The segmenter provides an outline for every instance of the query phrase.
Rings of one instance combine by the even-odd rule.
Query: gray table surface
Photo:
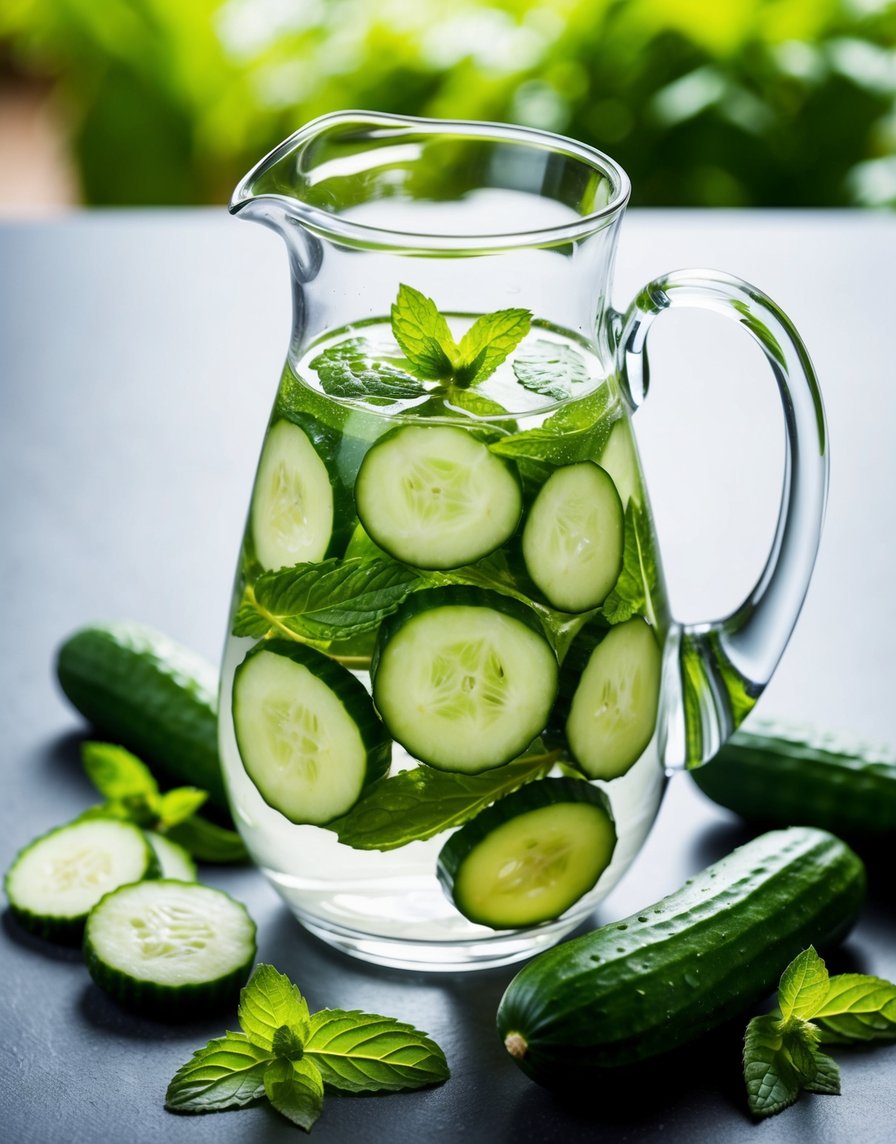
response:
[[[54,687],[51,662],[58,641],[88,620],[127,617],[149,622],[215,660],[221,645],[235,556],[261,436],[285,348],[290,318],[286,262],[275,235],[233,221],[222,211],[82,213],[54,221],[0,225],[0,605],[7,652],[0,658],[0,867],[35,834],[67,820],[93,800],[77,763],[82,726]],[[892,377],[890,268],[896,261],[896,218],[852,213],[632,212],[623,227],[615,296],[621,306],[649,276],[686,265],[718,266],[756,282],[779,301],[802,331],[818,369],[830,419],[833,462],[828,519],[817,570],[799,626],[759,710],[892,741],[894,596],[892,589],[896,400]],[[594,1086],[578,1100],[562,1099],[530,1083],[510,1062],[494,1033],[494,1012],[513,967],[470,975],[407,975],[350,961],[306,935],[255,871],[206,869],[205,878],[245,900],[259,925],[259,956],[291,975],[313,1004],[389,1012],[430,1031],[447,1051],[454,1075],[437,1090],[374,1098],[329,1098],[313,1136],[319,1141],[541,1141],[884,1142],[896,1117],[896,1049],[842,1050],[843,1096],[810,1098],[757,1128],[746,1114],[735,1030],[633,1086]],[[759,571],[771,533],[781,462],[781,434],[771,379],[748,339],[713,315],[674,313],[663,318],[652,335],[653,392],[635,418],[675,610],[681,619],[709,618],[736,603]],[[0,1137],[13,1142],[286,1141],[298,1132],[264,1108],[204,1117],[176,1117],[162,1110],[166,1082],[194,1048],[223,1029],[222,1019],[174,1027],[128,1017],[92,985],[77,955],[27,939],[6,915],[0,941],[4,988],[0,1002]],[[637,911],[749,835],[733,817],[707,803],[684,775],[675,778],[644,854],[594,919],[603,922]],[[896,921],[889,879],[877,875],[865,915],[831,965],[896,978]]]

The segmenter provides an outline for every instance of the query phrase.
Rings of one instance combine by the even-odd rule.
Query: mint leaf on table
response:
[[[744,1042],[744,1073],[750,1109],[757,1117],[776,1114],[794,1102],[802,1091],[833,1096],[840,1093],[840,1072],[835,1060],[817,1048],[820,1041],[863,1042],[878,1039],[896,1039],[896,985],[879,978],[852,973],[829,977],[824,962],[812,947],[804,951],[785,969],[779,985],[777,1010],[749,1021]]]
[[[519,308],[509,308],[483,315],[476,320],[460,341],[458,360],[454,373],[456,385],[460,388],[468,388],[478,385],[494,372],[507,358],[527,334],[531,326],[531,311]]]
[[[218,825],[196,815],[168,828],[165,832],[167,837],[183,846],[197,861],[224,864],[244,863],[250,857],[241,838],[237,832]]]
[[[158,794],[158,786],[149,768],[133,754],[122,747],[115,744],[96,741],[88,741],[82,744],[81,757],[86,774],[99,793],[108,800],[118,800],[140,796],[152,797]]]
[[[436,380],[449,378],[460,360],[459,349],[445,319],[432,300],[413,287],[402,284],[395,303],[391,306],[391,322],[393,335],[415,372],[422,378]]]
[[[176,826],[190,818],[205,804],[208,798],[208,792],[194,787],[178,787],[159,795],[157,807],[158,820],[157,827],[161,833],[167,833],[171,827]]]
[[[414,841],[432,837],[446,829],[459,826],[497,799],[528,782],[546,775],[558,757],[557,751],[528,756],[478,775],[464,775],[422,766],[384,778],[370,788],[347,814],[329,823],[327,828],[336,832],[341,842],[356,849],[389,851]]]
[[[351,1093],[394,1092],[439,1083],[448,1078],[449,1070],[442,1050],[428,1035],[392,1017],[327,1008],[312,1015],[297,986],[272,966],[260,963],[241,993],[238,1016],[243,1032],[231,1032],[212,1040],[176,1072],[167,1089],[165,1107],[174,1112],[191,1113],[215,1112],[238,1108],[266,1098],[272,1107],[298,1126],[309,1132],[322,1112],[325,1087]]]
[[[401,366],[376,355],[370,342],[364,338],[353,338],[338,343],[326,349],[308,364],[318,373],[321,387],[328,395],[339,398],[363,398],[377,405],[421,396],[427,391],[418,379]]]
[[[623,566],[616,583],[600,609],[604,617],[611,624],[622,623],[637,614],[645,615],[652,625],[657,624],[654,603],[658,590],[659,572],[653,546],[652,533],[647,512],[634,499],[630,499],[624,515],[624,539]]]
[[[193,1057],[176,1072],[167,1089],[165,1107],[172,1111],[197,1112],[210,1112],[247,1106],[263,1097],[265,1092],[264,1073],[271,1057],[265,1050],[255,1045],[242,1033],[228,1032],[221,1037],[211,1040],[205,1047],[194,1052]]]
[[[324,1085],[319,1069],[307,1058],[292,1060],[280,1058],[274,1061],[267,1068],[264,1075],[264,1089],[270,1103],[279,1112],[299,1127],[309,1132],[323,1111]]]
[[[234,622],[233,635],[259,638],[274,629],[292,637],[320,641],[342,639],[372,630],[421,583],[421,574],[393,560],[353,558],[341,560],[332,558],[321,562],[299,564],[286,568],[262,573],[252,585],[246,588],[243,601]]]
[[[326,1009],[312,1015],[310,1035],[305,1045],[305,1053],[319,1069],[326,1084],[341,1091],[353,1093],[402,1090],[422,1087],[444,1081],[449,1075],[447,1063],[441,1049],[426,1035],[409,1025],[392,1018],[355,1011]]]
[[[539,338],[513,359],[512,368],[517,381],[525,388],[533,392],[559,400],[563,400],[571,395],[573,386],[587,380],[588,374],[586,362],[582,356],[569,346]]]

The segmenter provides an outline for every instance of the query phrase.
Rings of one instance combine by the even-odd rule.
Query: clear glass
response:
[[[623,316],[608,301],[617,233],[629,192],[627,176],[609,157],[571,140],[506,125],[420,120],[347,111],[315,121],[284,142],[247,175],[234,194],[231,211],[277,229],[289,250],[294,308],[292,336],[263,448],[238,566],[221,680],[220,747],[234,818],[255,861],[308,930],[352,955],[410,969],[453,970],[500,964],[531,955],[573,929],[622,876],[648,835],[670,770],[704,763],[746,714],[767,682],[796,620],[817,548],[827,476],[823,410],[807,353],[778,307],[745,283],[711,272],[682,272],[648,285]],[[789,455],[778,532],[765,571],[750,598],[731,617],[685,628],[671,617],[630,415],[647,390],[645,332],[658,312],[681,303],[714,307],[739,321],[764,347],[782,394]],[[271,761],[271,695],[249,691],[247,665],[284,659],[300,644],[299,660],[344,698],[348,673],[375,694],[376,712],[345,698],[363,733],[392,738],[390,768],[374,767],[361,791],[347,785],[335,817],[304,810]],[[484,503],[462,521],[466,557],[439,556],[442,524],[408,549],[378,512],[393,496],[393,468],[407,463],[395,442],[445,442],[483,464],[462,495]],[[446,651],[465,664],[504,613],[545,653],[558,682],[540,688],[523,669],[525,698],[516,715],[503,711],[517,652],[489,643],[488,671],[447,671],[429,642],[453,622]],[[457,865],[501,827],[512,832],[495,877],[502,894],[541,893],[559,869],[560,898],[524,923],[477,915],[462,878],[480,882],[487,867]],[[393,309],[408,286],[438,309],[458,355],[428,370],[408,345]],[[420,673],[451,689],[451,707],[483,720],[469,760],[457,745],[450,721],[404,726]],[[347,622],[343,598],[319,600],[325,572],[412,580],[406,594]],[[527,312],[503,356],[468,362],[464,337],[484,314]],[[431,456],[425,446],[425,521],[442,477],[464,482],[467,462]],[[288,739],[317,726],[319,711],[298,684],[289,683]],[[546,842],[554,827],[537,816],[526,821],[531,839],[512,834],[548,788],[563,844]],[[284,511],[291,540],[301,516],[310,548],[266,548]],[[518,521],[496,531],[491,519],[509,488],[519,499]],[[379,824],[374,844],[358,841],[357,813],[372,800]],[[580,802],[596,810],[573,846],[565,815]],[[615,843],[601,861],[594,824],[608,815]],[[496,722],[483,718],[483,686],[498,678]],[[517,718],[528,745],[500,746],[499,733]],[[623,629],[637,642],[649,630],[646,660],[624,642]],[[526,844],[542,864],[531,882],[526,873]],[[623,713],[615,731],[604,716],[617,700]],[[483,611],[435,611],[462,599]],[[619,725],[626,757],[611,763]],[[604,548],[595,572],[581,553]],[[340,795],[338,767],[322,779]],[[232,713],[235,672],[238,680],[237,732]],[[590,703],[584,733],[573,723]],[[412,628],[422,614],[437,626]],[[408,642],[403,631],[431,633]]]

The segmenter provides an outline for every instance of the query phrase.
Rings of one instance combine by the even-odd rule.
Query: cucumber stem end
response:
[[[527,1040],[518,1032],[515,1031],[510,1033],[505,1037],[504,1044],[508,1052],[515,1060],[520,1061],[525,1057],[528,1047]]]

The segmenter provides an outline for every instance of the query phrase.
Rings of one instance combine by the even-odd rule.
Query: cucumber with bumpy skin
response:
[[[745,818],[773,825],[809,825],[849,834],[882,834],[896,830],[896,755],[893,751],[837,736],[814,733],[805,728],[751,717],[706,765],[689,772],[695,783],[710,799]]]
[[[217,718],[217,672],[207,661],[151,627],[131,621],[89,625],[74,632],[59,648],[56,666],[59,683],[70,702],[108,741],[118,743],[134,753],[160,777],[174,785],[189,784],[209,792],[209,801],[231,822],[218,753]]]
[[[499,1005],[496,1024],[509,1054],[532,1079],[549,1086],[581,1083],[684,1045],[751,1006],[774,989],[782,972],[795,956],[810,945],[826,947],[843,938],[858,918],[864,899],[865,879],[863,863],[841,839],[817,829],[793,828],[760,836],[695,876],[678,891],[633,915],[560,945],[534,958],[510,983]]]
[[[90,818],[56,828],[41,836],[19,851],[6,874],[4,887],[12,912],[23,927],[51,940],[71,943],[80,939],[88,913],[104,894],[123,884],[158,876],[159,866],[155,854],[143,832],[133,824],[114,819]]]
[[[200,884],[171,880],[130,884],[104,896],[90,912],[84,932],[84,955],[88,970],[98,986],[127,1007],[160,1016],[185,1017],[203,1014],[233,1002],[249,974],[256,954],[255,927],[244,906],[225,893]]]
[[[437,874],[446,892],[462,914],[472,921],[497,929],[528,927],[560,916],[594,886],[610,862],[616,843],[616,831],[605,792],[580,779],[546,778],[528,784],[493,803],[448,838],[438,859]]]
[[[365,688],[346,668],[315,649],[287,640],[268,640],[253,647],[235,671],[232,700],[235,736],[244,768],[264,801],[294,823],[323,825],[350,810],[366,786],[389,770],[392,746]]]
[[[473,774],[502,765],[519,755],[543,730],[556,694],[558,670],[556,657],[532,609],[511,597],[465,585],[414,592],[382,626],[371,666],[374,701],[391,735],[419,760],[439,769]]]

